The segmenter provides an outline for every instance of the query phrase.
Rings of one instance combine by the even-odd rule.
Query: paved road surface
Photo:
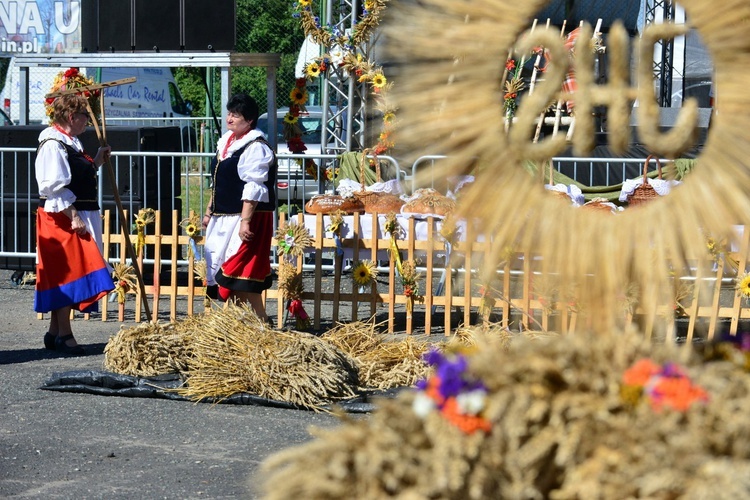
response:
[[[276,451],[309,440],[308,426],[335,426],[338,421],[332,416],[305,411],[249,406],[199,404],[161,399],[115,397],[48,391],[39,388],[52,373],[79,369],[100,369],[103,362],[103,350],[108,338],[119,330],[120,323],[76,320],[74,324],[77,340],[89,348],[92,354],[82,357],[61,357],[43,349],[42,338],[48,321],[39,321],[33,311],[33,286],[13,286],[8,270],[0,273],[0,497],[60,499],[130,499],[257,498],[255,474],[264,458]]]

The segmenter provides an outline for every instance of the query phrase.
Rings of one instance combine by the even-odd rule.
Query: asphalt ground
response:
[[[11,271],[0,271],[0,462],[0,498],[88,499],[128,499],[259,498],[259,466],[264,459],[275,452],[310,440],[309,426],[330,427],[338,425],[338,419],[328,414],[261,406],[195,403],[163,399],[104,396],[39,389],[53,373],[81,370],[101,370],[103,363],[103,350],[109,337],[120,329],[120,322],[76,319],[73,325],[78,342],[86,347],[88,355],[79,357],[63,356],[44,349],[42,338],[49,320],[39,320],[33,309],[33,285],[17,286],[11,282]]]

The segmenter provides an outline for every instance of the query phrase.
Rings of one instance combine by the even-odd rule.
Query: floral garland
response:
[[[78,68],[69,68],[68,70],[58,73],[55,77],[51,88],[50,93],[87,86],[96,84],[94,80],[80,73]],[[90,91],[83,91],[83,96],[87,98],[92,111],[97,118],[100,114],[100,89]],[[50,124],[54,122],[54,104],[56,97],[50,97],[45,99],[45,110],[49,120]]]
[[[358,45],[368,40],[379,24],[388,0],[364,0],[362,16],[354,27],[350,35],[343,33],[335,26],[322,26],[319,17],[313,15],[312,0],[297,0],[294,5],[294,17],[299,17],[306,36],[310,36],[317,44],[325,46],[338,45],[342,47],[349,47]]]
[[[424,419],[437,410],[446,420],[466,434],[472,434],[479,430],[489,434],[492,429],[491,422],[483,415],[486,409],[487,389],[481,380],[473,378],[468,372],[468,360],[463,354],[457,354],[449,357],[435,350],[431,350],[424,357],[425,361],[434,368],[434,373],[430,378],[417,382],[418,391],[412,403],[412,410],[420,417]]]
[[[379,24],[388,0],[365,0],[361,18],[355,26],[351,35],[342,34],[336,26],[321,26],[319,18],[312,14],[312,0],[298,0],[294,5],[294,16],[300,18],[305,35],[311,37],[316,43],[327,48],[329,52],[315,58],[305,67],[304,72],[307,79],[313,81],[328,71],[332,67],[337,67],[357,78],[359,83],[369,83],[376,100],[376,108],[383,113],[382,128],[378,138],[378,142],[372,149],[374,154],[384,154],[394,146],[393,136],[395,117],[395,108],[385,96],[391,85],[383,73],[382,67],[376,66],[370,61],[364,59],[361,54],[355,54],[356,47],[367,41]],[[300,132],[292,137],[295,148],[304,148]],[[304,88],[304,79],[297,79],[297,88]],[[311,166],[307,164],[308,171]],[[295,152],[291,147],[290,151]]]

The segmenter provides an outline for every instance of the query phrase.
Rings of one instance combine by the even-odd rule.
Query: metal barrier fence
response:
[[[610,158],[588,157],[552,157],[554,168],[559,172],[586,186],[610,186],[622,183],[627,179],[632,179],[641,176],[645,158]],[[425,171],[429,173],[434,171],[435,164],[447,157],[440,155],[425,155],[418,158],[412,165],[410,177],[414,183],[419,182],[422,187],[429,186],[441,189],[440,183],[445,183],[445,178],[438,178],[422,175]],[[655,170],[655,165],[650,165],[648,170]],[[416,189],[417,185],[413,184],[411,190]]]
[[[182,218],[188,217],[191,210],[200,213],[205,210],[210,194],[210,163],[214,155],[213,151],[204,153],[190,152],[179,153],[114,151],[112,155],[112,165],[123,207],[132,216],[144,207],[164,211],[177,210]],[[35,148],[0,148],[0,190],[3,194],[0,209],[0,269],[33,271],[35,256],[35,223],[34,216],[38,202],[38,193],[33,168]],[[333,189],[333,185],[324,179],[326,168],[336,165],[337,155],[278,154],[280,167],[277,182],[277,192],[280,207],[286,206],[288,214],[293,215],[301,211],[305,202],[313,195]],[[595,170],[605,164],[610,179],[616,180],[643,164],[644,159],[562,158],[554,158],[555,168],[580,181],[593,179]],[[415,181],[417,173],[432,166],[445,156],[423,156],[416,160],[409,171],[402,170],[395,158],[379,155],[378,160],[390,164],[409,193],[416,188]],[[103,211],[108,209],[116,215],[114,196],[107,173],[100,175],[99,201]],[[315,164],[315,177],[298,165],[305,160],[313,160]],[[119,220],[114,215],[111,224],[116,232],[121,231]]]

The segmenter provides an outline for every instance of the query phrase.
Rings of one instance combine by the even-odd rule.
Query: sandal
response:
[[[55,350],[56,348],[55,344],[57,336],[50,334],[52,333],[46,332],[44,335],[44,345],[47,350]]]
[[[55,340],[55,350],[65,354],[74,355],[85,355],[86,353],[85,349],[81,345],[69,346],[66,343],[68,340],[73,339],[73,335],[70,334],[65,336],[58,336]]]

